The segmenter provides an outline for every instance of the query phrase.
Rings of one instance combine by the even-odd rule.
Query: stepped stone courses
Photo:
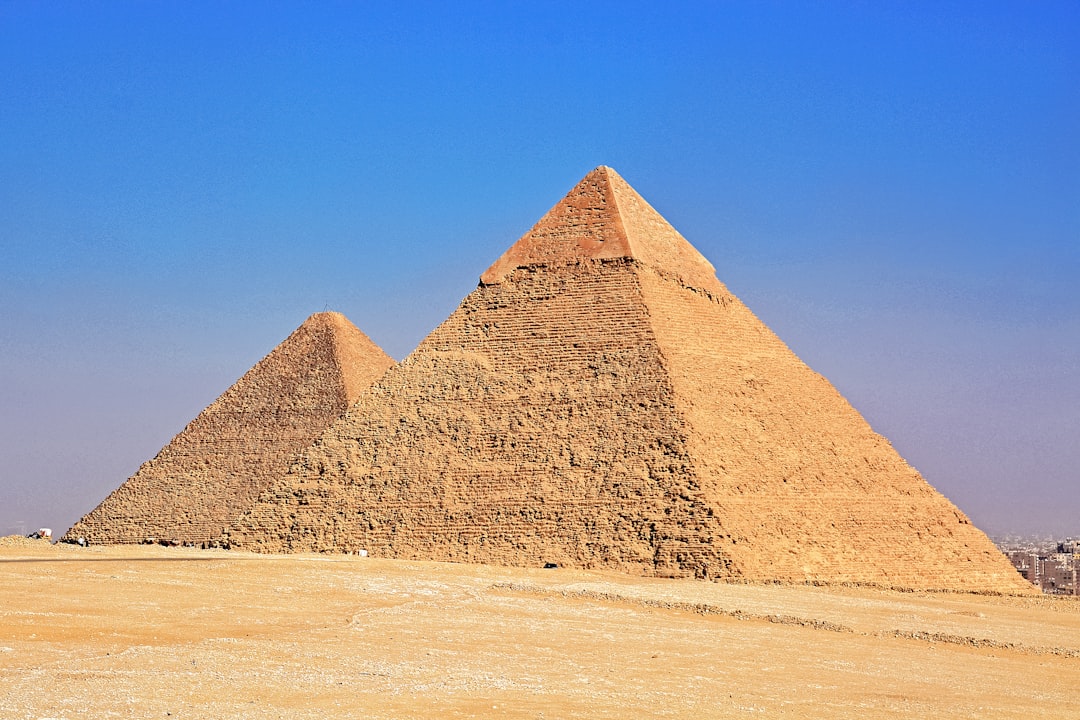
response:
[[[611,169],[600,167],[588,176],[482,275],[479,287],[404,361],[390,370],[265,489],[227,534],[233,547],[262,551],[367,551],[375,556],[522,565],[552,562],[589,568],[606,567],[642,574],[1026,593],[1032,589],[958,509],[926,483],[824,378],[812,371],[716,279],[712,266]]]
[[[340,313],[324,312],[312,316],[198,416],[154,458],[70,529],[64,539],[83,537],[93,543],[138,543],[150,538],[196,544],[217,543],[224,529],[252,505],[262,490],[286,471],[294,454],[311,443],[394,361]]]

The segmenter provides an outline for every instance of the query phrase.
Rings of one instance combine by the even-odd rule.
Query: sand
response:
[[[261,555],[152,546],[75,547],[28,541],[0,541],[0,718],[216,718],[481,717],[542,718],[646,717],[1021,718],[1068,715],[1080,709],[1080,603],[1072,599],[894,592],[853,588],[734,584],[648,578],[561,569],[525,569],[323,555]]]

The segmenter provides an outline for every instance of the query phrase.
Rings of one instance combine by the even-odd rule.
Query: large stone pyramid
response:
[[[93,543],[138,543],[150,538],[203,545],[220,541],[223,529],[252,505],[263,488],[286,471],[294,454],[314,441],[394,361],[340,313],[326,312],[313,315],[207,408],[151,460],[66,533],[66,541],[82,537]]]
[[[1031,590],[982,532],[903,460],[824,378],[810,369],[716,279],[713,267],[615,172],[603,166],[592,172],[482,275],[480,285],[406,360],[389,371],[316,441],[229,531],[231,546],[260,551],[367,551],[374,556],[535,566],[548,563],[658,575],[1015,592]]]

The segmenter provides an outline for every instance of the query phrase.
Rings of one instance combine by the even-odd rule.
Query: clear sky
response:
[[[719,277],[813,368],[825,375],[924,476],[990,533],[1080,533],[1080,3],[817,2],[673,3],[595,2],[20,2],[0,6],[0,534],[49,526],[60,532],[103,499],[313,311],[339,310],[400,360],[475,287],[479,274],[593,166],[611,165],[714,263]]]

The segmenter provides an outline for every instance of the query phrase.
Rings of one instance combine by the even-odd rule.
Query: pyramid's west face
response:
[[[229,532],[233,546],[264,551],[361,550],[380,556],[525,565],[553,562],[653,574],[1011,592],[1031,590],[983,534],[915,472],[820,375],[813,372],[715,278],[711,265],[612,170],[599,167],[486,271],[477,290],[405,360],[374,385],[291,466]]]
[[[150,461],[66,533],[68,539],[83,537],[94,543],[137,543],[149,538],[197,544],[218,541],[224,528],[252,504],[261,489],[286,470],[293,454],[310,443],[357,398],[358,394],[394,362],[340,313],[316,313],[212,403]]]
[[[233,547],[267,551],[367,550],[376,555],[503,564],[556,563],[624,568],[639,573],[723,575],[730,572],[722,552],[680,564],[671,547],[701,547],[701,536],[719,537],[721,531],[705,506],[686,492],[686,478],[692,474],[680,417],[649,322],[632,260],[614,258],[542,271],[516,270],[496,285],[481,285],[409,358],[389,372],[293,466],[288,476],[264,493],[259,503],[229,533]]]

